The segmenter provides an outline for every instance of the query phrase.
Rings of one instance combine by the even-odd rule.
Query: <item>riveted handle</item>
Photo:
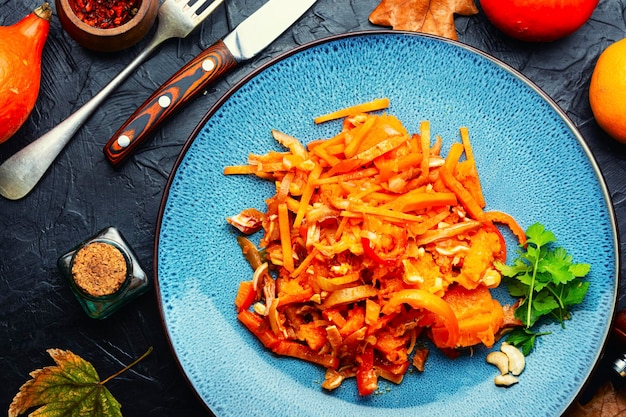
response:
[[[115,133],[107,143],[103,150],[108,161],[115,166],[124,161],[138,145],[148,138],[160,125],[165,119],[185,105],[188,101],[237,65],[237,62],[223,42],[219,40],[202,52],[178,71],[152,94]]]

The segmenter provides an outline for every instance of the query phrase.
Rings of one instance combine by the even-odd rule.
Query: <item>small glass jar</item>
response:
[[[82,242],[58,259],[57,265],[61,273],[68,281],[72,291],[88,316],[98,319],[106,318],[128,302],[147,291],[153,284],[140,265],[135,253],[118,230],[114,227],[108,227],[96,235]]]

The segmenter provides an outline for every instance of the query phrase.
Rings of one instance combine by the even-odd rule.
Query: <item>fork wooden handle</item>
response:
[[[219,40],[205,50],[184,66],[154,92],[130,117],[116,132],[106,144],[103,151],[109,162],[114,165],[118,165],[127,158],[138,145],[148,138],[165,119],[184,105],[192,98],[202,91],[210,84],[215,81],[238,64],[223,42]]]

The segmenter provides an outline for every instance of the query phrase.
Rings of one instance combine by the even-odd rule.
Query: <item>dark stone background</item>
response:
[[[207,416],[207,411],[189,388],[172,355],[161,322],[154,290],[148,293],[103,322],[87,318],[56,269],[57,258],[80,241],[111,224],[119,228],[136,251],[147,272],[152,273],[152,254],[156,220],[163,189],[180,149],[204,114],[229,87],[255,68],[292,47],[334,34],[379,28],[368,23],[368,16],[379,0],[319,0],[303,18],[260,55],[220,81],[168,121],[148,143],[143,145],[120,169],[113,169],[103,157],[102,148],[123,120],[177,69],[226,33],[263,3],[259,0],[226,0],[198,30],[184,40],[170,40],[117,89],[76,135],[34,191],[21,201],[0,200],[0,410],[5,410],[31,370],[53,364],[45,350],[54,347],[71,350],[93,363],[103,379],[154,346],[154,352],[129,372],[106,384],[122,405],[125,416]],[[581,131],[597,159],[608,184],[622,233],[626,223],[625,147],[615,143],[595,124],[588,102],[588,86],[593,67],[603,48],[626,35],[626,4],[624,0],[601,0],[591,19],[573,36],[548,44],[528,44],[507,38],[493,27],[482,14],[455,18],[460,41],[489,53],[522,72],[544,90],[564,109]],[[125,51],[107,54],[95,53],[82,48],[62,30],[55,11],[43,55],[41,92],[34,112],[16,136],[0,146],[0,162],[63,120],[106,85],[147,44],[147,39]],[[0,25],[12,25],[40,4],[39,0],[0,0]],[[609,372],[602,363],[591,388]],[[610,346],[607,356],[615,354],[616,346]],[[623,309],[625,301],[621,296],[617,305]]]

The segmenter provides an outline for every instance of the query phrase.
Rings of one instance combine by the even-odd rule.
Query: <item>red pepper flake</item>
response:
[[[75,0],[70,2],[72,8],[77,17],[89,25],[97,28],[108,29],[123,25],[132,19],[137,13],[142,0]]]

